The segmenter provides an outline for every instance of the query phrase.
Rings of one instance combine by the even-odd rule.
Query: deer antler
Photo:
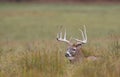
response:
[[[87,43],[87,37],[86,28],[84,24],[84,33],[80,28],[80,30],[82,34],[82,40],[76,39],[75,39],[77,42],[77,44],[83,44]]]
[[[62,36],[62,32],[58,33],[57,36],[57,40],[63,42],[67,43],[68,45],[72,45],[72,43],[69,43],[71,42],[67,40],[66,37],[66,28],[65,30],[64,37]]]

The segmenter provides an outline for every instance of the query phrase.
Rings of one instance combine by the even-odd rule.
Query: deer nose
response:
[[[65,57],[70,57],[68,53],[65,53]]]

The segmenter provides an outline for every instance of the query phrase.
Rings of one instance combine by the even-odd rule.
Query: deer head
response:
[[[67,43],[68,47],[65,54],[65,58],[66,56],[72,64],[73,63],[77,61],[81,61],[80,62],[83,60],[84,56],[81,50],[82,45],[87,43],[87,36],[86,32],[86,28],[84,25],[84,30],[79,29],[81,30],[80,31],[82,35],[82,40],[80,40],[75,38],[73,39],[77,42],[75,44],[70,42],[70,41],[66,39],[66,29],[64,35],[62,35],[62,32],[58,33],[57,36],[57,40],[63,42]]]

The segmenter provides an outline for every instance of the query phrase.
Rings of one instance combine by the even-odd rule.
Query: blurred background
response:
[[[0,0],[0,77],[120,77],[120,21],[120,0]],[[83,63],[75,65],[74,64],[70,64],[68,60],[64,57],[64,53],[66,52],[66,44],[58,42],[56,39],[56,36],[58,32],[63,31],[63,33],[66,27],[67,35],[67,39],[71,38],[72,37],[80,39],[82,39],[81,36],[79,29],[83,29],[83,25],[86,25],[88,38],[88,43],[84,46],[83,47],[83,52],[85,56],[89,56],[94,55],[103,59],[94,62],[90,62],[85,60]]]
[[[120,0],[0,0],[2,2],[46,2],[44,3],[49,2],[54,2],[52,3],[57,2],[92,2],[90,1],[97,2],[119,2]]]
[[[23,40],[55,40],[57,32],[61,31],[60,30],[60,26],[64,32],[65,27],[67,30],[67,34],[69,39],[71,36],[74,37],[80,38],[80,34],[78,30],[79,28],[83,28],[82,25],[86,25],[89,39],[107,38],[111,33],[115,33],[118,37],[120,34],[120,9],[119,0],[0,0],[0,41],[4,41],[8,40],[12,41]]]

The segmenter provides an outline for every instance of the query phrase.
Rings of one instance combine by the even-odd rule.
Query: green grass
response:
[[[1,4],[0,9],[0,39],[3,40],[9,39],[10,40],[23,40],[42,39],[53,39],[56,37],[56,33],[60,30],[59,29],[58,27],[62,25],[64,27],[62,28],[67,28],[68,37],[69,36],[78,36],[78,28],[81,28],[83,24],[84,25],[87,25],[88,34],[89,38],[100,37],[105,37],[110,33],[108,32],[114,31],[119,34],[120,32],[120,28],[119,24],[120,24],[119,20],[120,16],[120,6],[118,5],[93,5],[93,6],[89,4],[90,5],[85,5],[81,4],[81,5],[59,5],[53,5],[33,4]]]
[[[19,3],[21,4],[14,3],[8,4],[10,3],[0,3],[0,77],[119,77],[120,75],[120,24],[119,20],[120,16],[120,5],[112,4],[75,4],[67,4],[69,5],[63,4],[33,4]],[[68,29],[67,30],[67,32],[68,38],[73,37],[81,38],[80,33],[78,29],[83,27],[81,26],[86,24],[88,37],[88,42],[83,48],[85,56],[94,55],[102,57],[102,59],[98,61],[94,62],[88,61],[83,61],[83,63],[79,64],[70,64],[66,58],[64,56],[65,51],[66,47],[64,43],[60,43],[56,41],[56,34],[60,31],[60,27]]]

